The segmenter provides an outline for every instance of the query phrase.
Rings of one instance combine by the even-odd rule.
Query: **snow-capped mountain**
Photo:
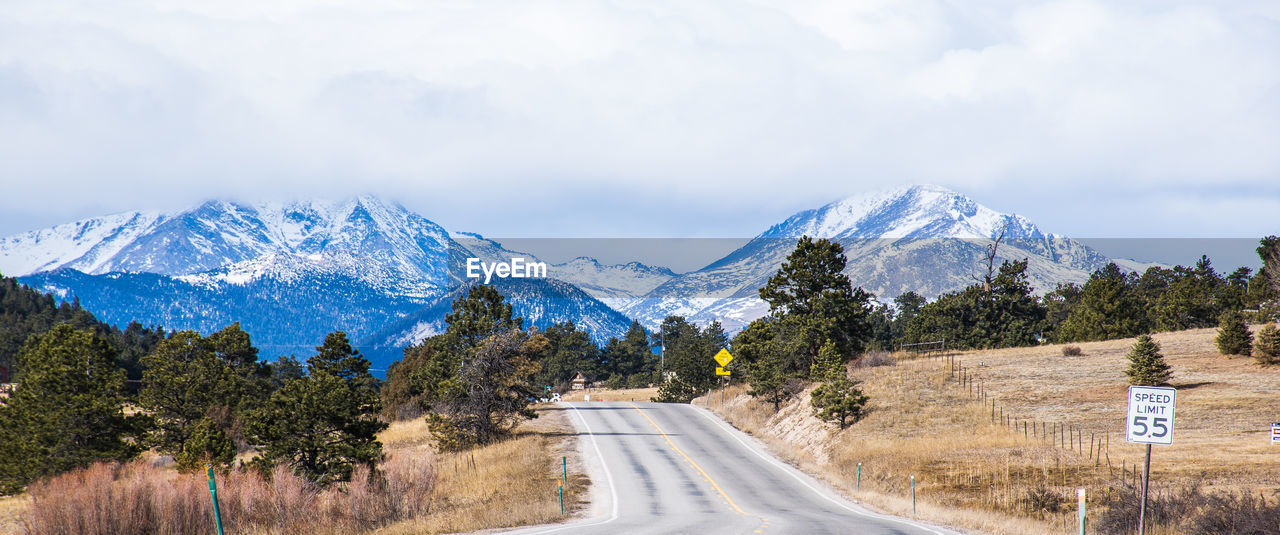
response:
[[[450,234],[440,226],[397,205],[384,203],[374,197],[362,197],[338,202],[321,201],[245,204],[213,200],[183,212],[134,212],[79,221],[0,240],[0,272],[17,277],[66,267],[90,274],[121,272],[183,276],[218,271],[243,283],[245,277],[269,271],[283,263],[296,270],[313,263],[316,269],[359,277],[374,286],[424,297],[440,293],[448,282],[447,251],[451,245]]]
[[[844,247],[848,262],[845,272],[855,284],[887,300],[910,290],[931,297],[972,284],[982,265],[987,245],[999,237],[998,261],[1027,259],[1030,283],[1040,292],[1051,290],[1057,283],[1080,282],[1109,260],[1081,243],[1043,232],[1021,215],[998,213],[958,193],[936,186],[913,186],[868,193],[795,214],[753,238],[750,242],[706,267],[669,280],[621,311],[652,327],[669,314],[683,315],[698,323],[720,320],[727,330],[736,330],[767,312],[767,306],[758,299],[757,290],[773,275],[802,236],[833,239]]]
[[[536,263],[534,255],[510,250],[475,233],[451,233],[431,221],[400,206],[370,197],[343,200],[245,204],[212,200],[190,210],[174,212],[134,212],[83,220],[0,240],[0,273],[19,276],[23,282],[66,299],[78,297],[83,305],[104,320],[122,325],[131,321],[209,332],[239,320],[266,357],[289,353],[305,355],[331,330],[340,329],[359,341],[411,315],[419,323],[441,322],[448,307],[432,309],[467,284],[466,265],[469,258],[503,263],[517,257]],[[569,284],[549,280],[547,284],[522,287],[518,309],[535,326],[545,319],[574,320],[599,338],[625,331],[630,320]],[[561,266],[562,275],[590,281],[599,292],[632,289],[641,294],[660,283],[663,270],[640,265],[602,266],[594,270],[577,261]],[[424,308],[440,313],[438,318],[411,314]],[[399,354],[397,349],[371,358]],[[540,306],[538,290],[546,294]]]

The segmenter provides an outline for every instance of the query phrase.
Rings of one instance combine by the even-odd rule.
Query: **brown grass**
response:
[[[783,457],[845,489],[854,490],[857,462],[863,463],[861,491],[851,493],[857,498],[897,514],[910,513],[909,475],[915,475],[921,518],[993,533],[1063,532],[1074,526],[1075,488],[1087,488],[1092,496],[1121,486],[1122,470],[1131,477],[1146,448],[1125,443],[1122,435],[1127,383],[1124,371],[1132,339],[1081,344],[1085,354],[1064,359],[1059,346],[958,353],[956,361],[991,398],[979,401],[949,375],[946,360],[904,358],[900,365],[851,370],[871,399],[865,419],[842,432],[811,417],[806,393],[779,412],[746,396],[744,387],[734,387],[723,406],[713,394],[711,407],[735,425],[758,436]],[[1174,371],[1173,385],[1179,388],[1174,446],[1155,446],[1152,469],[1153,493],[1198,483],[1208,492],[1239,492],[1278,498],[1276,449],[1267,444],[1267,426],[1275,419],[1280,397],[1280,368],[1260,369],[1251,359],[1219,357],[1213,344],[1213,328],[1155,335]],[[1079,440],[1074,448],[1056,447],[1054,424]],[[1162,526],[1153,533],[1175,533],[1173,526]],[[1051,432],[1048,440],[1040,435],[1040,424]],[[992,419],[990,401],[995,401],[996,417]]]
[[[583,401],[585,395],[590,395],[591,401],[641,401],[646,402],[657,396],[658,388],[620,389],[609,389],[593,388],[584,390],[570,391],[561,396],[563,401]]]
[[[29,509],[30,503],[30,499],[27,495],[18,496],[0,497],[0,535],[15,535],[21,533],[22,529],[23,521]]]
[[[375,532],[386,535],[464,532],[562,521],[584,506],[589,479],[585,476],[576,452],[573,427],[561,409],[543,406],[539,418],[522,424],[512,439],[468,452],[439,454],[436,458],[441,477],[435,491],[434,507],[429,514],[387,526]],[[569,469],[565,499],[566,517],[561,517],[557,488],[563,484],[562,456],[568,457]]]
[[[544,407],[540,418],[523,424],[512,439],[470,452],[440,455],[433,453],[424,421],[395,422],[379,436],[389,455],[380,467],[382,477],[370,479],[368,469],[359,468],[350,483],[321,490],[279,467],[268,479],[249,472],[234,471],[218,478],[219,499],[226,532],[268,535],[291,533],[429,533],[458,532],[562,521],[556,489],[562,484],[561,455],[570,457],[569,485],[565,497],[567,514],[582,508],[587,483],[572,441],[574,430],[561,410]],[[33,484],[25,496],[0,498],[0,534],[113,533],[205,533],[212,525],[211,499],[204,476],[180,474],[151,456],[125,465],[100,464]]]

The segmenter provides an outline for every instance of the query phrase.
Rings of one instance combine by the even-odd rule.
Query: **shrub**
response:
[[[861,417],[863,409],[869,398],[858,389],[854,383],[846,378],[840,378],[817,387],[811,394],[811,405],[815,414],[818,418],[828,422],[837,423],[842,430],[851,423],[857,422]]]
[[[1220,316],[1218,335],[1215,340],[1217,347],[1222,355],[1237,355],[1250,356],[1253,339],[1245,323],[1243,315],[1237,310],[1229,310]]]
[[[1280,364],[1280,333],[1275,324],[1269,324],[1262,327],[1259,331],[1254,344],[1254,356],[1262,365]]]
[[[612,374],[607,381],[606,386],[611,389],[620,389],[625,388],[626,384],[625,378],[618,374]]]
[[[1083,354],[1082,348],[1080,346],[1072,345],[1069,345],[1062,347],[1062,356],[1079,356]]]
[[[1280,526],[1280,501],[1267,501],[1250,493],[1204,493],[1195,485],[1166,492],[1153,491],[1147,500],[1148,528],[1176,528],[1177,532],[1193,535],[1247,534],[1275,533],[1276,526]],[[1140,490],[1131,488],[1112,488],[1103,492],[1099,501],[1104,511],[1094,525],[1100,534],[1130,534],[1136,532],[1140,495]]]
[[[374,529],[392,522],[428,513],[437,476],[431,460],[404,455],[391,457],[376,472],[363,465],[354,469],[352,482],[323,489],[282,465],[275,467],[268,476],[255,471],[237,470],[218,476],[219,503],[223,521],[228,533],[349,533]],[[204,474],[178,474],[138,461],[128,464],[100,463],[34,483],[28,488],[33,501],[26,520],[29,535],[98,534],[141,535],[145,534],[172,535],[209,532],[212,513],[211,499]]]
[[[869,351],[853,362],[854,367],[859,368],[864,368],[896,365],[896,360],[887,351]]]

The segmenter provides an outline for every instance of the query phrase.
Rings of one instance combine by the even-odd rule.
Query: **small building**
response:
[[[573,379],[571,381],[571,390],[584,390],[586,385],[586,380],[584,376],[581,372],[577,372]]]

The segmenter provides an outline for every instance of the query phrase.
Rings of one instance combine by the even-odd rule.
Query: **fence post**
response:
[[[564,514],[564,504],[563,493],[564,487],[560,486],[557,490],[558,490],[558,495],[560,506],[560,513],[562,517]]]
[[[1080,488],[1078,491],[1078,519],[1079,535],[1086,535],[1086,489]]]
[[[567,487],[567,456],[562,456],[563,478],[563,486]]]
[[[916,513],[916,489],[914,475],[910,475],[911,483],[912,507],[912,512],[914,516]]]
[[[857,466],[857,476],[855,490],[860,490],[860,484],[862,463],[858,461]]]
[[[213,511],[218,535],[224,535],[223,525],[222,523],[217,495],[216,483],[214,477],[214,472],[212,464],[206,464],[206,468],[209,487],[211,494],[213,506]]]

